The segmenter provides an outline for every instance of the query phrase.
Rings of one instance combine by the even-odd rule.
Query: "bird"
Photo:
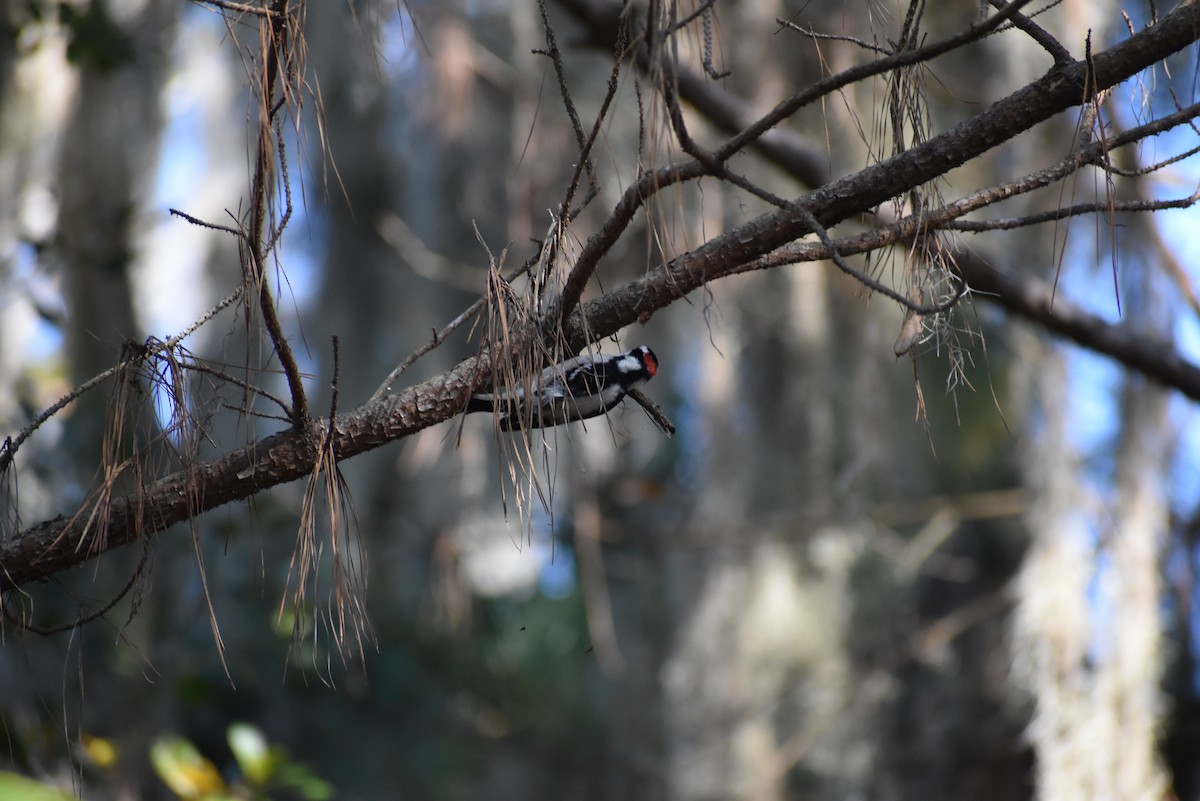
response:
[[[526,390],[523,386],[511,392],[479,392],[471,395],[465,413],[484,411],[500,412],[500,430],[550,427],[599,416],[618,405],[632,389],[646,382],[657,373],[659,363],[652,349],[643,345],[624,353],[613,355],[582,355],[544,369],[531,388],[536,397],[536,403],[531,406],[525,402]]]

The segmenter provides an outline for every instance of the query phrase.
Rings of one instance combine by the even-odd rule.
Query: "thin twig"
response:
[[[487,295],[484,294],[443,328],[434,332],[431,339],[408,355],[399,365],[390,372],[383,382],[371,396],[369,402],[378,401],[390,393],[393,386],[400,377],[413,363],[443,343],[447,337],[480,312],[487,304]],[[529,272],[539,261],[536,256],[526,261],[523,265],[500,279],[508,283]]]
[[[0,447],[0,475],[7,470],[20,446],[43,424],[70,403],[136,362],[143,362],[175,347],[184,339],[242,296],[245,287],[239,286],[185,330],[163,342],[148,343],[145,350],[121,361],[73,389],[41,413],[14,438],[9,436]]]
[[[286,420],[290,410],[286,401],[270,392],[224,371],[215,368],[196,359],[180,364],[184,368],[195,372],[208,374],[220,381],[234,385],[246,392],[259,396],[278,405],[284,413]],[[270,419],[280,419],[272,414]]]
[[[1012,25],[1026,34],[1045,50],[1052,58],[1056,66],[1068,64],[1074,60],[1068,49],[1042,27],[1033,22],[1031,18],[1019,12],[1012,12]],[[1002,0],[988,0],[993,7],[1002,12],[1006,10],[1010,4]]]
[[[177,216],[194,225],[209,229],[228,233],[240,239],[244,237],[244,232],[230,227],[208,222],[195,217],[180,210],[173,208],[169,208],[168,213],[174,216]]]
[[[647,396],[639,388],[633,388],[626,394],[641,406],[657,427],[669,436],[673,437],[676,432],[676,428],[660,406]]]
[[[732,137],[714,151],[714,157],[724,162],[807,105],[844,87],[882,73],[927,61],[975,41],[1007,20],[1033,0],[1014,0],[1005,9],[983,21],[972,25],[959,34],[919,48],[904,50],[861,66],[853,67],[816,83],[784,100],[753,124]]]
[[[958,303],[967,291],[967,286],[960,281],[955,293],[945,302],[928,306],[922,304],[851,266],[844,258],[833,239],[812,213],[799,204],[776,196],[744,178],[722,167],[717,172],[718,177],[743,189],[780,208],[796,214],[826,248],[827,256],[841,271],[873,291],[883,295],[915,314],[922,315],[939,314],[947,311]]]
[[[259,127],[252,186],[251,217],[245,253],[257,291],[263,323],[286,376],[292,401],[290,416],[294,425],[304,427],[308,417],[308,403],[298,365],[285,336],[276,310],[271,284],[266,275],[265,263],[269,250],[275,243],[277,235],[272,235],[268,244],[264,245],[267,222],[267,198],[273,164],[285,157],[282,151],[276,151],[278,137],[274,130],[274,115],[281,106],[274,103],[276,88],[285,69],[289,33],[288,0],[274,0],[273,9],[278,13],[270,17],[270,24],[266,31],[264,66],[261,75],[261,87]],[[287,96],[286,86],[280,97],[281,103]],[[281,222],[286,225],[286,216]]]
[[[265,8],[242,3],[232,2],[229,0],[191,0],[200,5],[205,5],[236,13],[267,17],[273,17],[281,13],[273,9]]]
[[[560,209],[559,222],[571,213],[571,201],[579,181],[583,165],[587,164],[590,173],[590,152],[599,138],[602,124],[617,92],[624,43],[622,31],[617,46],[618,54],[614,59],[605,97],[594,121],[593,127],[577,163],[566,195]],[[547,317],[550,329],[556,329],[577,304],[591,271],[579,271],[574,266],[568,275],[562,291],[555,300]],[[594,176],[590,176],[594,186]]]
[[[704,0],[699,6],[690,13],[678,21],[668,27],[664,33],[667,36],[673,35],[687,26],[701,16],[709,12],[715,4],[716,0]]]
[[[1166,167],[1184,160],[1200,152],[1200,144],[1181,153],[1150,165],[1134,169],[1126,169],[1117,167],[1110,163],[1099,165],[1108,173],[1122,177],[1134,178],[1158,172]]]
[[[594,168],[591,162],[591,153],[600,137],[601,128],[619,88],[618,81],[625,48],[624,29],[618,36],[617,49],[604,98],[594,120],[592,129],[583,145],[564,199],[560,207],[559,219],[569,219],[572,215],[572,201],[580,182],[582,171],[587,168],[590,186],[597,186]]]
[[[806,29],[793,22],[778,17],[774,20],[780,26],[794,31],[814,40],[839,41],[849,43],[868,51],[885,56],[890,55],[890,51],[879,46],[853,36],[841,34],[828,34],[818,32],[811,28]]]
[[[544,0],[538,0],[538,5],[546,38],[547,46],[546,54],[554,67],[559,86],[560,94],[577,140],[577,144],[581,151],[585,148],[586,140],[582,125],[566,84],[566,71],[564,67],[553,28],[550,24],[548,12]]]
[[[339,394],[340,374],[340,362],[339,339],[337,335],[332,335],[332,344],[333,376],[331,382],[331,395],[329,416],[330,424],[330,430],[332,430],[334,420],[336,419]]]
[[[0,595],[0,611],[5,619],[23,631],[27,631],[43,637],[75,629],[101,618],[125,598],[144,574],[150,551],[150,538],[148,538],[143,540],[142,552],[138,562],[125,585],[117,591],[109,601],[99,608],[68,623],[43,627],[18,619],[8,607],[9,594]]]
[[[1108,201],[1081,203],[1015,218],[1007,218],[988,220],[956,220],[945,223],[939,227],[944,229],[968,232],[979,232],[997,230],[1010,230],[1092,213],[1131,212],[1151,212],[1169,209],[1180,209],[1189,208],[1200,202],[1200,192],[1184,197],[1166,200],[1148,200]]]

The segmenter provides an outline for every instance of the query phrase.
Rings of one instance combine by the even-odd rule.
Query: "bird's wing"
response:
[[[606,387],[615,377],[611,374],[618,372],[611,362],[603,361],[595,361],[579,366],[575,369],[564,374],[564,382],[567,393],[573,396],[580,396],[596,394]]]

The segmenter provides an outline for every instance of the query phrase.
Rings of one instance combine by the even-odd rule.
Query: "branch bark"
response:
[[[69,517],[63,515],[32,527],[0,545],[0,595],[28,582],[43,579],[120,546],[230,502],[248,498],[268,488],[311,475],[319,445],[331,426],[327,418],[303,430],[294,427],[254,442],[222,456],[179,471],[112,502],[104,524],[85,530],[83,522],[93,516],[94,501]],[[331,436],[335,452],[344,460],[449,419],[462,409],[473,384],[478,381],[475,359],[469,359],[444,375],[338,416],[333,422]]]

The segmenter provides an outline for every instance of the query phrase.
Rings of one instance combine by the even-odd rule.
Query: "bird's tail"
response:
[[[464,413],[469,413],[486,411],[489,412],[493,411],[495,407],[495,402],[493,398],[490,394],[480,393],[472,396],[469,400]]]
[[[520,414],[520,409],[503,398],[498,402],[492,393],[478,393],[470,398],[463,413],[482,412],[493,412],[498,410],[500,414],[500,430],[505,432],[515,430],[521,427]],[[535,420],[533,424],[536,428],[540,424]]]

